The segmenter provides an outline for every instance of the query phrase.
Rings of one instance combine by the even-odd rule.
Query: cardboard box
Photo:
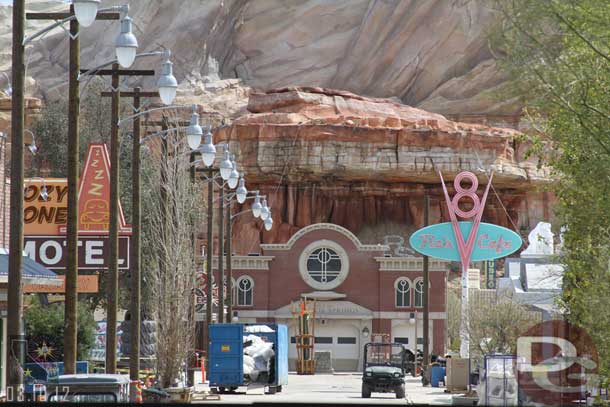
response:
[[[469,359],[455,358],[447,358],[447,364],[446,379],[447,381],[446,386],[447,390],[451,391],[464,390],[468,390],[469,380]]]

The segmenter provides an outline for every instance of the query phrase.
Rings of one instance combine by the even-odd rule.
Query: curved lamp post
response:
[[[225,243],[227,256],[227,285],[229,289],[227,291],[228,295],[227,302],[227,315],[226,322],[232,322],[233,310],[232,286],[231,288],[232,280],[232,223],[235,218],[244,214],[251,212],[254,218],[259,218],[261,210],[260,198],[259,191],[247,191],[243,196],[243,200],[240,201],[239,191],[244,180],[242,176],[240,179],[240,186],[237,191],[233,194],[241,205],[247,199],[254,199],[255,201],[250,209],[244,210],[235,214],[231,214],[231,200],[232,196],[230,194],[227,204],[227,238]],[[273,222],[270,220],[265,223],[265,228],[268,232],[272,228]],[[247,196],[247,194],[256,194],[254,195]]]
[[[197,105],[186,106],[182,105],[175,105],[173,106],[167,106],[146,110],[119,120],[117,125],[119,126],[134,119],[152,112],[176,109],[192,109],[192,114],[190,124],[186,129],[186,136],[189,147],[194,151],[200,145],[203,132],[199,124],[199,115],[196,113],[197,109]]]
[[[114,6],[100,9],[98,10],[97,5],[95,8],[95,14],[91,15],[92,9],[91,3],[95,3],[99,5],[99,1],[93,0],[73,0],[74,10],[74,14],[56,22],[42,29],[28,37],[24,37],[22,44],[24,46],[57,27],[62,26],[67,22],[75,20],[84,27],[87,27],[91,25],[97,16],[97,12],[119,12],[126,16],[129,11],[129,5]],[[78,33],[74,34],[69,34],[75,38],[80,34]]]
[[[171,54],[170,50],[157,51],[135,54],[135,48],[130,48],[133,52],[133,59],[131,63],[136,59],[145,57],[156,56],[162,56],[163,60],[161,72],[157,81],[157,85],[160,97],[163,103],[170,106],[175,97],[178,84],[176,79],[173,75],[172,71]],[[118,63],[125,67],[121,62],[120,56],[117,59],[106,62],[79,75],[79,81],[85,76],[89,76],[94,74],[105,67]],[[119,51],[119,46],[117,43],[117,57],[120,52],[127,54],[126,50]],[[125,54],[123,57],[128,58]]]
[[[35,137],[34,133],[30,130],[28,129],[24,129],[23,131],[31,135],[32,139],[32,142],[28,144],[29,143],[25,143],[27,146],[30,152],[34,155],[38,152],[38,148],[36,144]]]

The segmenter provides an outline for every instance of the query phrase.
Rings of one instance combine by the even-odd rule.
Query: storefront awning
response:
[[[22,259],[23,263],[22,277],[25,283],[33,284],[62,285],[62,280],[53,272],[32,260],[25,255]],[[5,253],[0,254],[0,282],[8,282],[9,256]]]

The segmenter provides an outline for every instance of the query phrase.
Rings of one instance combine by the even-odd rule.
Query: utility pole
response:
[[[102,96],[111,98],[110,182],[109,262],[108,281],[107,287],[108,294],[106,340],[106,373],[116,373],[117,319],[119,288],[119,272],[118,268],[119,246],[119,176],[120,166],[119,157],[120,139],[118,122],[121,96],[134,98],[134,108],[139,109],[140,97],[157,97],[159,92],[141,92],[140,88],[135,88],[133,92],[119,92],[119,82],[121,76],[155,76],[155,70],[120,69],[119,65],[115,62],[110,70],[98,70],[92,75],[103,76],[111,76],[112,88],[111,92],[102,92]],[[132,179],[132,201],[133,231],[130,243],[131,293],[130,300],[132,337],[130,357],[130,375],[134,381],[139,378],[140,311],[140,256],[141,252],[140,233],[141,229],[139,196],[140,190],[139,170],[140,166],[139,156],[140,152],[140,118],[136,117],[133,124]],[[137,337],[137,345],[134,350],[135,337]],[[81,72],[90,72],[84,68]],[[134,314],[133,309],[139,310]]]
[[[80,101],[78,77],[80,64],[80,51],[79,24],[77,19],[70,20],[70,31],[69,102],[68,141],[68,183],[67,246],[65,302],[64,366],[65,374],[76,374],[77,342],[77,308],[78,294],[77,290],[78,270],[78,191],[79,169],[79,127]],[[73,4],[70,8],[70,12],[75,13]]]
[[[7,375],[7,397],[9,402],[18,401],[23,382],[23,375],[21,365],[24,358],[24,340],[22,319],[23,309],[22,277],[23,225],[24,167],[24,150],[23,137],[25,116],[24,111],[24,97],[25,75],[24,52],[25,0],[14,0],[13,5],[12,81],[13,88],[11,114],[11,175],[10,198],[10,228],[9,259],[7,325],[8,352]]]
[[[133,122],[132,149],[132,232],[130,252],[131,284],[130,309],[131,307],[131,332],[130,361],[129,365],[130,377],[132,381],[139,380],[140,362],[141,292],[140,284],[141,280],[140,260],[141,256],[141,228],[140,179],[140,140],[141,134],[140,121],[140,117],[136,117]],[[135,87],[133,95],[133,107],[135,111],[139,111],[141,103],[141,88]],[[130,392],[131,396],[130,401],[135,402],[135,392]]]
[[[140,159],[141,117],[135,117],[133,124],[132,157],[132,194],[131,198],[132,210],[132,234],[130,242],[130,284],[131,288],[130,301],[130,311],[131,317],[130,326],[131,330],[130,355],[130,378],[138,381],[140,368],[141,306],[141,234],[140,171],[141,163]],[[123,98],[133,98],[133,108],[139,110],[141,103],[141,98],[159,98],[159,93],[155,91],[142,91],[138,86],[131,91],[121,92],[119,96]],[[137,75],[149,76],[152,72],[153,76],[155,71],[142,70]],[[100,93],[104,97],[114,97],[114,91]],[[125,72],[123,69],[118,72]]]
[[[208,197],[207,236],[206,270],[206,322],[204,338],[204,349],[206,352],[206,360],[209,360],[209,326],[212,322],[212,277],[213,247],[213,230],[214,186],[214,182],[213,178],[215,173],[214,169],[208,169]],[[206,373],[209,373],[209,362],[206,368]]]
[[[79,24],[75,18],[70,23],[69,82],[68,159],[68,175],[67,230],[65,298],[64,370],[65,374],[76,374],[77,338],[77,313],[78,247],[78,198],[79,164],[79,125],[80,101],[78,76],[80,67],[80,55]],[[74,16],[74,8],[71,4],[69,12],[37,13],[27,13],[26,18],[32,20],[48,20],[57,21]],[[120,20],[120,13],[113,12],[98,12],[95,20]],[[14,0],[15,5],[23,4],[24,0]],[[23,32],[20,37],[23,44]],[[16,37],[14,36],[14,47]],[[15,13],[15,6],[12,12]],[[23,181],[20,186],[23,188]],[[13,79],[14,87],[16,83]]]
[[[117,344],[117,337],[118,285],[119,276],[118,267],[118,251],[119,219],[118,209],[119,199],[119,128],[118,124],[119,118],[120,96],[119,87],[118,62],[112,65],[113,72],[112,77],[111,120],[110,157],[110,212],[109,235],[109,265],[107,286],[108,290],[107,320],[106,333],[106,367],[105,372],[111,374],[115,374],[116,370],[117,354],[116,350]]]
[[[227,311],[226,322],[231,324],[233,315],[233,308],[232,301],[233,303],[232,282],[233,281],[232,274],[232,210],[231,212],[232,201],[229,202],[227,206],[226,223],[226,242],[227,264],[227,280],[226,284],[227,290]]]
[[[424,369],[427,369],[430,362],[429,353],[429,257],[424,255],[423,260],[423,313],[424,311],[423,320],[423,365]],[[424,199],[424,226],[429,226],[429,211],[430,203],[428,194],[426,191]]]
[[[224,184],[219,189],[219,218],[218,222],[219,232],[218,269],[219,280],[218,287],[219,285],[218,303],[218,312],[217,319],[218,323],[224,323],[224,280],[225,276],[224,269],[224,263],[223,265],[225,247],[224,230]]]

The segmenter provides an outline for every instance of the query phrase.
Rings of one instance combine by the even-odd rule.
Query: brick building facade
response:
[[[316,339],[315,350],[331,350],[334,370],[357,370],[361,366],[363,346],[374,332],[388,334],[393,341],[400,342],[413,351],[417,340],[419,350],[423,348],[422,257],[390,257],[388,246],[362,244],[356,236],[348,230],[335,224],[319,223],[302,228],[284,244],[261,244],[259,255],[233,256],[233,290],[234,308],[241,322],[274,322],[288,324],[290,337],[296,333],[290,305],[304,296],[317,299],[315,335]],[[446,347],[446,289],[447,263],[430,259],[430,348],[434,354],[444,354]],[[291,344],[289,354],[292,368],[296,357],[296,346]]]

